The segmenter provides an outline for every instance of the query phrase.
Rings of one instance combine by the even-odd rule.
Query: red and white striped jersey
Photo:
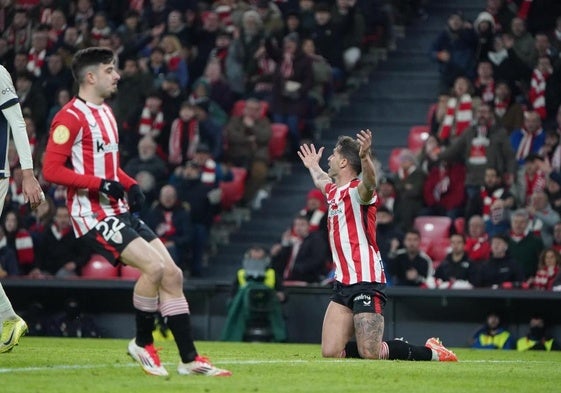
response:
[[[356,179],[339,188],[333,183],[329,183],[325,189],[328,206],[328,219],[329,237],[333,260],[336,266],[335,279],[341,283],[347,285],[363,282],[373,282],[385,284],[386,279],[378,246],[376,242],[376,211],[380,200],[374,191],[371,200],[362,202],[358,190],[360,179]]]
[[[118,129],[116,121],[111,109],[107,104],[97,105],[84,101],[79,98],[74,98],[57,113],[52,122],[47,149],[47,156],[50,152],[61,154],[68,157],[67,164],[76,174],[116,181],[123,181],[119,177]],[[106,217],[121,214],[128,211],[128,206],[125,200],[110,200],[105,194],[100,192],[95,188],[81,188],[76,185],[67,184],[67,204],[71,214],[74,231],[78,237],[83,235],[93,228],[100,221]]]

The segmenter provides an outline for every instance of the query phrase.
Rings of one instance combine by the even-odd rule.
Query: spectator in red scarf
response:
[[[511,145],[515,153],[519,167],[523,165],[527,156],[531,153],[538,153],[544,144],[545,140],[545,133],[542,127],[542,123],[539,113],[535,111],[527,111],[524,115],[524,124],[522,128],[514,131],[510,136]]]
[[[443,120],[440,128],[438,132],[438,138],[443,144],[447,145],[457,139],[471,124],[473,117],[473,109],[477,106],[478,98],[475,103],[473,97],[473,88],[469,79],[464,77],[460,77],[455,80],[452,95],[448,100],[446,114]]]
[[[483,60],[478,63],[477,70],[477,76],[474,83],[475,91],[474,95],[479,97],[483,101],[489,103],[493,103],[494,99],[495,91],[495,82],[493,72],[492,64],[487,60]]]
[[[61,278],[75,277],[79,275],[80,268],[85,264],[89,256],[82,244],[80,240],[76,238],[71,226],[70,215],[67,206],[62,205],[57,207],[52,221],[50,225],[40,236],[38,247],[37,260],[34,269],[30,272],[30,276],[34,277],[49,276],[55,276]]]
[[[480,189],[479,193],[470,198],[467,203],[466,216],[468,219],[476,215],[481,216],[486,224],[492,222],[493,226],[498,224],[506,220],[508,225],[508,216],[507,212],[515,206],[515,200],[512,194],[502,183],[501,176],[495,168],[490,167],[485,170],[484,184]]]
[[[30,234],[27,230],[20,227],[18,215],[15,211],[9,211],[4,215],[3,225],[8,245],[15,253],[18,261],[20,273],[26,275],[34,268],[35,256],[33,240]]]
[[[191,217],[188,208],[178,200],[176,188],[171,185],[166,185],[161,188],[158,201],[146,214],[144,219],[146,223],[158,236],[162,241],[170,253],[175,263],[184,271],[187,267],[186,262],[187,252],[190,244],[192,231]]]
[[[428,174],[424,184],[423,193],[424,203],[426,207],[421,211],[420,215],[432,215],[447,216],[453,219],[463,215],[465,203],[465,178],[466,174],[465,165],[460,162],[452,162],[440,161],[437,165],[433,165]]]
[[[543,290],[552,290],[553,284],[560,271],[561,265],[561,254],[556,250],[552,248],[548,248],[541,253],[538,264],[538,269],[535,276],[529,279],[528,282],[532,289]]]
[[[521,171],[519,171],[516,186],[516,190],[515,195],[518,206],[524,207],[529,204],[531,195],[535,192],[545,190],[546,186],[547,175],[544,170],[544,158],[532,152],[526,157],[524,165]]]
[[[473,215],[468,222],[468,234],[466,238],[465,250],[470,260],[474,262],[479,262],[487,260],[490,254],[490,247],[489,238],[485,230],[485,225],[482,217],[478,215]]]
[[[315,188],[308,192],[305,207],[300,211],[300,215],[307,217],[309,222],[309,230],[312,232],[318,230],[322,231],[327,237],[327,203],[326,198],[322,192],[319,189]]]
[[[537,61],[537,63],[532,73],[529,95],[529,100],[532,107],[539,115],[542,120],[545,120],[547,116],[546,98],[545,94],[547,86],[547,82],[550,76],[553,72],[553,68],[551,63],[551,59],[547,56],[540,56]]]

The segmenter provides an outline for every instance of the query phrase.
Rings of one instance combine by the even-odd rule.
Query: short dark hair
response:
[[[348,136],[339,137],[336,145],[336,149],[342,157],[348,160],[350,165],[355,171],[357,175],[361,173],[362,169],[361,162],[359,155],[359,145],[357,141],[352,138]]]
[[[78,83],[82,83],[85,75],[85,69],[92,66],[97,66],[101,64],[112,64],[115,60],[115,55],[112,50],[104,47],[90,47],[78,51],[73,58],[71,68],[74,78]]]

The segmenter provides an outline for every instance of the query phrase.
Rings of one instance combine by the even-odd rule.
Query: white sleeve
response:
[[[27,134],[25,123],[19,103],[18,104],[12,105],[7,108],[2,109],[2,112],[9,124],[12,131],[13,138],[20,161],[21,167],[23,169],[33,169],[33,164],[30,146]]]

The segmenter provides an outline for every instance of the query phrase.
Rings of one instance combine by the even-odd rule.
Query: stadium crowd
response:
[[[12,148],[10,158],[13,176],[0,231],[0,277],[15,275],[71,277],[82,275],[93,256],[84,255],[71,229],[64,189],[41,180],[41,160],[52,117],[74,94],[69,64],[77,49],[95,45],[111,47],[118,56],[121,79],[118,93],[110,101],[120,128],[122,165],[137,180],[148,199],[141,216],[166,244],[177,264],[192,276],[201,276],[211,229],[221,212],[236,204],[257,207],[266,193],[271,166],[279,159],[292,161],[302,140],[313,139],[316,116],[330,112],[333,95],[345,90],[348,77],[362,65],[362,55],[372,46],[395,49],[395,26],[426,15],[418,0],[288,0],[276,1],[206,0],[95,1],[91,0],[30,0],[7,3],[0,11],[0,62],[11,72],[24,114],[39,176],[48,201],[33,212],[23,202],[17,153]],[[561,289],[561,83],[561,8],[552,1],[490,0],[474,21],[465,20],[460,12],[451,14],[428,51],[440,73],[438,97],[427,111],[427,124],[412,124],[407,145],[396,147],[379,181],[378,242],[390,284],[435,288],[510,287],[544,290]],[[267,245],[272,265],[281,281],[304,284],[324,283],[332,278],[325,224],[326,202],[312,189],[301,211],[295,211],[294,226],[279,236],[279,244]]]
[[[333,95],[347,90],[347,77],[361,66],[362,52],[373,46],[395,47],[393,27],[397,17],[400,23],[414,17],[417,7],[404,0],[381,2],[353,0],[321,1],[217,0],[116,0],[26,0],[3,2],[0,11],[0,61],[12,75],[23,112],[37,168],[36,172],[48,201],[32,212],[25,203],[21,191],[21,176],[16,149],[10,148],[10,165],[13,175],[2,222],[0,277],[19,275],[40,278],[48,276],[75,277],[88,272],[92,263],[99,262],[99,256],[84,254],[72,231],[63,187],[49,184],[41,175],[41,161],[53,116],[75,94],[70,67],[73,54],[81,48],[92,46],[110,47],[116,53],[121,80],[118,93],[110,100],[119,127],[121,160],[126,172],[137,180],[147,197],[145,208],[140,214],[160,236],[179,265],[192,276],[201,276],[211,228],[222,210],[230,209],[234,204],[255,207],[265,195],[269,169],[277,159],[292,160],[301,141],[314,135],[314,119],[320,114],[331,113],[330,103]]]

